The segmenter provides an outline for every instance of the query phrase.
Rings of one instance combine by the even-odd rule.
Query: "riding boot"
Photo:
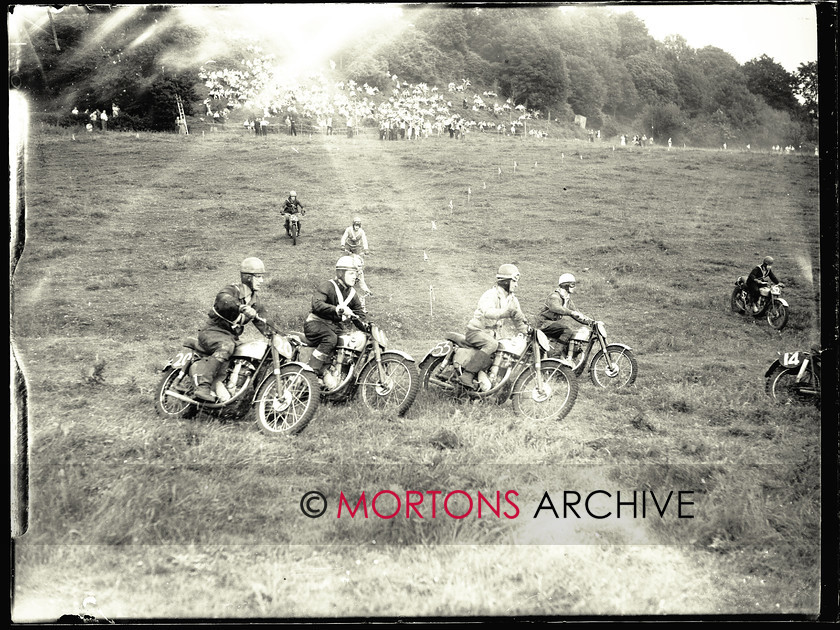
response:
[[[194,393],[195,398],[211,403],[216,402],[216,397],[211,389],[211,385],[219,369],[223,365],[222,361],[213,356],[209,356],[202,359],[195,363],[193,373],[196,385],[196,389]]]
[[[463,373],[458,377],[461,383],[468,387],[473,387],[473,382],[476,374],[492,365],[492,356],[485,352],[477,349],[471,358],[467,362],[463,369]]]

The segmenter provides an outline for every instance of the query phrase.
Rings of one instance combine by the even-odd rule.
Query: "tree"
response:
[[[621,59],[627,59],[633,56],[652,52],[655,48],[655,40],[649,34],[645,23],[634,14],[631,12],[618,15],[615,19],[618,30],[619,42],[617,56]]]
[[[818,96],[819,92],[818,73],[818,67],[816,62],[801,63],[795,76],[795,93],[801,100],[804,108],[813,121],[819,121],[819,101]]]
[[[651,136],[662,138],[674,136],[684,125],[685,121],[684,117],[678,106],[672,103],[664,104],[650,105],[646,107],[642,118],[645,128],[651,130]]]
[[[772,59],[765,54],[759,58],[750,60],[744,64],[743,69],[746,80],[746,86],[752,93],[762,97],[772,107],[785,111],[793,111],[798,107],[794,92],[796,81],[795,77]]]
[[[563,54],[558,50],[535,41],[526,40],[517,48],[511,50],[507,59],[497,66],[498,83],[504,96],[511,97],[515,104],[522,104],[531,109],[550,109],[565,103],[570,92],[568,72]]]
[[[626,59],[626,65],[640,98],[647,103],[674,102],[678,94],[678,89],[672,75],[661,65],[652,53],[641,53]]]
[[[604,82],[595,66],[588,59],[575,55],[566,55],[565,59],[569,77],[570,91],[567,101],[575,113],[591,118],[599,117],[607,92]]]

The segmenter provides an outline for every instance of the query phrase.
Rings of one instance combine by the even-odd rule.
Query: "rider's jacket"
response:
[[[762,264],[760,264],[752,270],[748,277],[748,286],[753,287],[758,282],[766,282],[768,278],[774,284],[778,284],[779,282],[771,269]]]
[[[249,287],[243,283],[235,283],[225,287],[216,296],[213,307],[208,314],[210,325],[230,332],[237,337],[242,333],[246,324],[252,320],[239,311],[241,306],[249,306],[255,310],[260,317],[266,318],[265,308],[259,299],[258,294]],[[261,332],[266,333],[266,324],[254,320],[254,324]]]
[[[293,201],[291,198],[286,198],[284,205],[283,212],[289,214],[296,214],[303,210],[303,206],[296,197]]]
[[[349,226],[345,231],[341,240],[341,247],[346,248],[352,252],[350,253],[357,253],[368,250],[368,243],[365,232],[362,228],[354,229],[354,226]]]
[[[508,293],[497,284],[482,295],[472,318],[467,325],[467,330],[482,331],[496,335],[508,318],[520,332],[527,332],[526,318],[522,311],[517,297],[512,293]]]
[[[353,287],[348,287],[342,282],[338,280],[330,280],[319,285],[313,295],[311,302],[311,310],[305,321],[319,320],[331,324],[338,324],[342,323],[342,318],[336,310],[340,303],[350,308],[359,319],[364,320],[366,316],[360,298]],[[365,327],[355,322],[362,331]]]
[[[568,316],[582,323],[586,323],[580,319],[582,316],[575,307],[571,299],[571,295],[558,287],[546,299],[542,309],[537,315],[538,325],[541,328],[545,323],[561,320],[564,316]]]

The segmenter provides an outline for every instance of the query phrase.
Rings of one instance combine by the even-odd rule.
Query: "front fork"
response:
[[[380,381],[380,384],[384,384],[386,381],[386,375],[385,375],[381,360],[381,349],[376,339],[372,339],[373,343],[374,353],[378,371]]]
[[[607,362],[607,367],[605,371],[608,377],[612,377],[616,376],[619,370],[618,365],[612,362],[612,358],[608,350],[607,341],[605,337],[601,335],[597,328],[595,332],[599,344]]]

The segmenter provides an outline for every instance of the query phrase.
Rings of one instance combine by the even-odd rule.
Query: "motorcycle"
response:
[[[298,239],[300,235],[300,217],[306,213],[303,212],[291,214],[286,212],[286,214],[288,221],[288,227],[287,232],[292,241],[293,246],[297,244]]]
[[[578,394],[578,383],[571,370],[556,359],[546,358],[551,346],[547,337],[541,330],[529,327],[528,332],[508,339],[501,339],[497,350],[493,355],[493,363],[486,373],[480,372],[476,376],[479,385],[478,389],[466,387],[459,379],[464,367],[477,350],[470,345],[463,334],[448,332],[444,339],[428,352],[420,364],[421,383],[425,390],[435,389],[457,397],[466,396],[473,399],[487,399],[495,397],[498,404],[502,404],[510,398],[515,413],[533,420],[561,420],[572,410]]]
[[[579,378],[588,367],[591,380],[597,387],[618,389],[631,386],[636,380],[638,372],[637,361],[630,347],[621,343],[608,343],[604,322],[594,321],[590,325],[579,328],[570,340],[566,351],[562,354],[558,351],[553,351],[548,356],[565,362]],[[593,349],[598,351],[593,355]]]
[[[776,330],[781,331],[788,322],[789,312],[789,304],[781,295],[782,283],[760,287],[759,291],[760,295],[757,304],[753,304],[747,286],[747,280],[745,276],[739,276],[735,283],[730,299],[730,307],[733,312],[741,314],[750,313],[757,318],[765,316],[769,325]]]
[[[414,359],[405,352],[393,349],[386,350],[389,344],[386,334],[375,324],[365,323],[366,332],[357,329],[338,335],[338,342],[330,364],[325,366],[320,394],[322,400],[333,402],[345,402],[358,396],[367,407],[373,410],[393,411],[399,416],[404,416],[415,400],[419,389],[418,375]],[[308,365],[315,348],[302,332],[293,332],[288,335],[293,348],[295,360]]]
[[[195,337],[188,337],[182,343],[182,347],[169,361],[163,369],[163,376],[156,391],[155,407],[158,414],[165,418],[192,418],[200,411],[218,415],[229,414],[241,419],[253,409],[260,430],[268,435],[297,434],[307,426],[313,417],[320,402],[318,378],[310,366],[294,361],[292,344],[282,335],[269,328],[265,339],[253,340],[237,345],[224,373],[216,377],[210,387],[218,399],[214,404],[192,397],[196,385],[191,373],[192,366],[207,355]]]
[[[810,352],[779,353],[779,358],[774,361],[765,373],[765,392],[778,403],[787,404],[812,400],[819,408],[821,397],[821,351],[817,350]]]

